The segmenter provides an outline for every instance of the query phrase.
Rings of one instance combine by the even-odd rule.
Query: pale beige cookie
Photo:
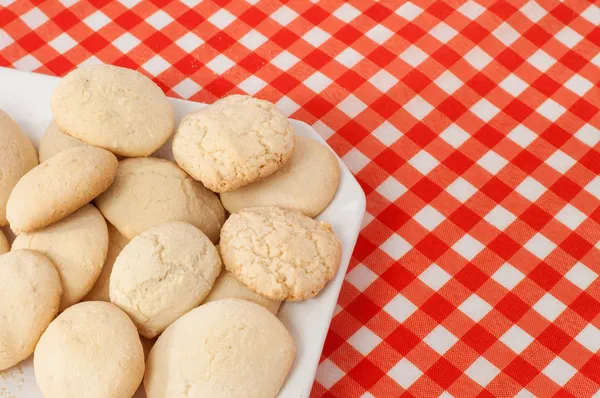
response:
[[[37,165],[38,161],[37,155],[34,146],[28,138],[20,129],[16,122],[9,117],[4,111],[0,110],[0,226],[7,225],[6,208],[8,199],[11,192],[21,177]]]
[[[6,237],[2,231],[0,229],[0,255],[8,252],[9,250],[10,252],[10,245]]]
[[[86,146],[87,144],[62,132],[56,123],[52,121],[47,128],[41,138],[39,148],[39,159],[41,163],[58,153],[74,147]]]
[[[222,99],[207,107],[186,116],[179,126],[173,140],[173,154],[178,164],[193,177],[215,192],[225,192],[234,190],[271,174],[281,167],[290,157],[294,149],[294,133],[290,124],[285,115],[270,102],[242,95],[233,95]]]
[[[99,276],[107,255],[108,243],[108,233],[106,223],[100,212],[93,206],[88,204],[69,216],[53,224],[34,232],[19,234],[13,243],[12,250],[23,249],[30,249],[45,254],[55,265],[62,282],[64,293],[62,297],[60,308],[61,311],[81,300],[91,289]]]
[[[44,398],[120,398],[131,397],[138,388],[144,373],[144,353],[137,330],[126,314],[117,307],[109,303],[97,301],[76,304],[63,312],[51,323],[41,337],[34,353],[34,365],[35,377]]]
[[[112,183],[116,174],[118,162],[113,154],[103,149],[89,146],[68,149],[54,156],[33,169],[20,179],[10,195],[7,205],[7,215],[11,228],[15,233],[28,232],[42,228],[66,217],[89,202],[109,187]]]
[[[42,333],[57,314],[62,291],[60,279],[51,261],[45,255],[29,250],[17,250],[0,256],[0,371],[15,365],[31,355]]]
[[[49,101],[56,124],[66,133],[91,145],[104,148],[116,154],[126,156],[148,156],[163,145],[171,134],[174,127],[174,117],[173,108],[160,88],[148,78],[137,71],[109,65],[96,65],[76,69],[65,76],[58,84]]]
[[[200,183],[191,178],[172,161],[154,158],[135,158],[120,161],[115,181],[107,191],[96,199],[96,204],[106,219],[116,227],[123,235],[129,239],[154,226],[170,221],[185,221],[199,228],[215,243],[218,239],[220,230],[225,220],[225,211],[217,197]]]
[[[148,398],[202,397],[219,398],[241,397],[246,398],[275,398],[284,382],[295,356],[295,347],[291,336],[282,323],[266,309],[249,301],[237,299],[224,299],[200,306],[177,320],[159,337],[149,355],[144,380],[144,387]]]
[[[110,277],[116,258],[129,241],[129,240],[122,235],[112,224],[108,224],[108,252],[101,272],[95,284],[88,294],[83,299],[83,301],[110,301],[109,290],[109,285]]]
[[[294,152],[289,161],[273,174],[265,178],[231,192],[223,192],[220,197],[224,207],[232,214],[244,208],[262,206],[276,206],[291,210],[299,211],[312,218],[322,212],[329,204],[337,191],[340,175],[339,165],[336,156],[324,145],[308,138],[302,137],[297,137]]]
[[[147,338],[154,338],[179,317],[200,304],[212,287],[221,269],[221,260],[212,242],[197,228],[187,223],[175,221],[159,225],[148,230],[137,236],[123,248],[115,263],[110,278],[110,301],[126,312],[136,325],[140,334]]]
[[[245,209],[231,215],[224,225],[221,232],[220,251],[224,265],[241,282],[254,291],[273,300],[283,300],[294,301],[312,298],[320,292],[328,281],[334,277],[338,269],[341,258],[341,244],[328,223],[314,220],[298,212],[290,211],[275,207],[257,207]]]
[[[273,314],[277,314],[277,313],[282,302],[273,300],[256,293],[237,280],[234,275],[230,272],[224,269],[219,276],[209,294],[204,301],[203,304],[214,301],[229,298],[235,298],[247,300],[263,306]]]

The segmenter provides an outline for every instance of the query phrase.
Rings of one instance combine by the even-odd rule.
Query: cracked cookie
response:
[[[95,202],[105,218],[119,230],[126,238],[130,239],[150,228],[169,221],[182,221],[187,222],[199,228],[214,242],[218,241],[220,230],[225,220],[225,211],[216,195],[189,176],[172,161],[154,158],[133,158],[120,161],[114,183],[106,192],[98,197]]]
[[[24,133],[20,129],[16,122],[9,117],[6,113],[0,110],[0,213],[0,226],[7,225],[6,210],[7,202],[13,189],[21,177],[38,165],[38,158],[34,146]]]
[[[297,211],[290,211],[275,207],[258,207],[245,209],[231,215],[224,225],[221,232],[220,251],[224,265],[241,282],[253,291],[272,299],[293,301],[309,299],[315,296],[324,288],[325,284],[335,276],[341,260],[341,244],[328,223],[314,220]]]
[[[12,250],[23,249],[31,249],[44,254],[54,263],[61,279],[63,291],[60,307],[61,311],[78,302],[90,291],[100,274],[107,255],[108,243],[108,232],[106,223],[100,212],[93,206],[88,204],[69,216],[55,223],[37,231],[19,234],[13,243]]]
[[[113,154],[103,149],[90,146],[73,148],[63,151],[37,166],[30,171],[19,180],[10,195],[7,205],[7,218],[13,231],[17,234],[24,232],[28,232],[42,228],[66,217],[92,200],[107,189],[112,183],[116,175],[118,162]]]
[[[86,146],[87,144],[62,132],[56,123],[53,120],[48,126],[40,140],[39,151],[39,156],[40,162],[44,162],[53,156],[58,153],[74,147]]]
[[[8,252],[9,250],[10,252],[10,245],[6,237],[2,231],[0,229],[0,255]]]
[[[125,313],[110,303],[96,301],[79,303],[69,308],[52,321],[41,337],[35,350],[33,362],[36,380],[44,397],[49,398],[115,398],[132,397],[142,380],[145,366],[143,349],[135,326]]]
[[[253,302],[264,307],[272,313],[276,315],[280,307],[281,303],[280,301],[272,300],[253,291],[240,282],[228,271],[224,269],[219,276],[209,294],[204,301],[203,304],[227,298],[235,298],[242,299]]]
[[[252,398],[275,398],[284,382],[295,356],[294,342],[283,324],[265,308],[249,301],[237,299],[223,299],[200,306],[177,320],[158,338],[148,357],[144,383],[144,387],[148,398],[180,397],[200,397],[223,398],[237,397]]]
[[[190,224],[182,222],[169,222],[150,229],[137,236],[127,244],[116,259],[110,278],[110,301],[126,312],[135,323],[140,334],[147,338],[153,338],[162,332],[168,325],[187,312],[200,304],[210,291],[221,269],[221,262],[218,252],[210,240],[197,228]]]
[[[17,364],[32,354],[41,335],[57,313],[62,292],[61,282],[54,266],[50,260],[42,254],[29,250],[17,250],[0,256],[0,309],[0,370],[4,370]]]
[[[295,138],[293,130],[285,115],[270,102],[242,95],[233,95],[222,99],[207,107],[186,116],[180,124],[173,140],[173,154],[179,166],[214,192],[224,192],[231,191],[272,174],[286,163],[293,153]]]
[[[134,70],[108,65],[95,65],[76,69],[60,80],[50,99],[50,105],[55,121],[62,131],[88,144],[106,149],[118,155],[133,157],[150,155],[164,144],[174,129],[174,111],[167,98],[159,87],[147,77]]]
[[[329,204],[337,191],[340,175],[340,171],[337,158],[327,147],[316,141],[303,137],[297,137],[294,152],[288,162],[270,176],[230,192],[221,193],[221,200],[225,208],[232,213],[236,212],[244,208],[262,206],[276,206],[291,210],[299,211],[312,218],[321,213]]]
[[[82,299],[85,301],[110,301],[109,292],[109,282],[114,263],[117,257],[129,240],[122,235],[112,224],[108,224],[108,250],[102,270],[96,282],[88,294]]]

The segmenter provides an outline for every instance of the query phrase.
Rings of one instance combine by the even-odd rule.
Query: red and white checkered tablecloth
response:
[[[600,397],[600,116],[600,7],[591,0],[416,0],[290,1],[284,4],[270,0],[168,1],[0,1],[0,65],[61,76],[78,65],[103,62],[135,68],[152,77],[167,94],[209,103],[224,95],[243,92],[271,100],[287,114],[312,124],[351,168],[368,196],[368,211],[331,326],[312,393],[312,398],[393,397]]]

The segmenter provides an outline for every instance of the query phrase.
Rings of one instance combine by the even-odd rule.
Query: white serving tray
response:
[[[292,334],[297,348],[297,355],[291,371],[280,393],[278,398],[305,398],[309,397],[324,342],[344,278],[359,232],[366,205],[365,194],[349,170],[338,158],[341,170],[341,178],[339,188],[333,201],[318,218],[329,222],[342,242],[343,250],[340,268],[336,276],[316,298],[307,301],[284,304],[278,316]],[[52,118],[49,105],[49,98],[59,78],[24,72],[6,68],[0,68],[0,108],[9,114],[32,140],[37,148],[41,136]],[[31,358],[16,366],[0,373],[0,397],[9,396],[33,398],[42,397],[35,381]],[[187,113],[197,110],[206,105],[177,99],[170,99],[175,109],[176,126]],[[326,144],[316,131],[304,122],[292,120],[292,124],[297,135],[309,137]],[[170,141],[155,154],[161,157],[172,159]],[[144,397],[143,391],[138,391],[136,398]]]

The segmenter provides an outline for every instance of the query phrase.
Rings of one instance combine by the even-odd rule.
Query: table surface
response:
[[[367,214],[331,326],[311,397],[428,397],[600,397],[600,144],[600,7],[589,0],[558,0],[338,1],[214,1],[84,1],[38,2],[0,0],[0,65],[61,76],[80,64],[108,63],[137,69],[151,77],[168,95],[209,103],[227,94],[246,93],[270,100],[290,116],[312,124],[351,168],[368,196]]]

